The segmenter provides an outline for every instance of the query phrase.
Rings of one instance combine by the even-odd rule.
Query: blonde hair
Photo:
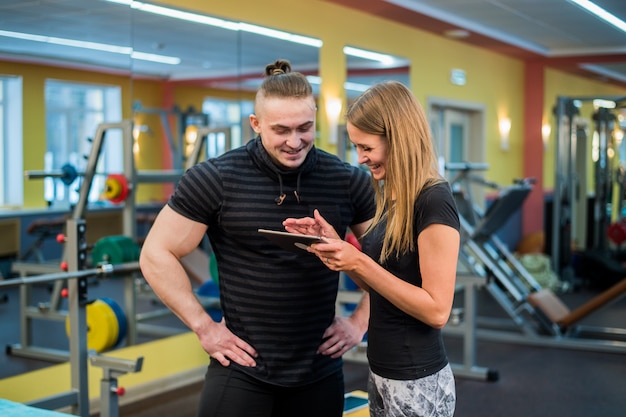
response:
[[[262,100],[268,97],[291,98],[302,98],[313,97],[313,90],[308,80],[302,73],[296,72],[292,72],[291,65],[288,60],[280,59],[267,65],[264,72],[265,77],[256,95],[255,102],[255,111],[259,107]]]
[[[399,255],[415,249],[417,236],[413,234],[415,201],[423,189],[443,180],[438,171],[437,155],[433,143],[430,128],[423,108],[409,89],[400,82],[388,81],[373,86],[356,99],[347,111],[347,121],[363,132],[383,137],[387,144],[387,153],[384,182],[372,181],[376,194],[376,212],[369,231],[387,217],[387,223],[380,258],[381,263],[388,259],[391,254]]]

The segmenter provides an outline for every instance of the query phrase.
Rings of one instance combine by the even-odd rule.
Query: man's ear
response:
[[[256,115],[254,114],[250,114],[249,118],[250,122],[250,124],[255,133],[260,134],[261,132],[260,126],[260,122]]]

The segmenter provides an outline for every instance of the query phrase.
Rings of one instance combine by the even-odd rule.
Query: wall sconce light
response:
[[[551,133],[551,126],[548,124],[543,124],[541,129],[543,146],[545,151],[548,147],[549,141]]]
[[[618,124],[618,126],[614,132],[614,138],[616,147],[618,148],[621,146],[624,136],[624,132]]]
[[[186,157],[190,155],[193,149],[198,138],[198,126],[194,125],[187,125],[184,135],[185,140],[184,149],[184,156]]]
[[[509,136],[511,128],[511,120],[508,118],[500,118],[499,122],[500,142],[501,150],[505,151],[509,150]]]
[[[142,134],[152,135],[152,132],[148,125],[142,124],[134,124],[132,131],[133,139],[133,152],[136,156],[140,151],[139,139]]]
[[[342,103],[339,98],[329,98],[326,102],[326,111],[329,124],[329,134],[328,143],[332,145],[336,145],[338,141],[338,126],[339,118],[341,111]]]

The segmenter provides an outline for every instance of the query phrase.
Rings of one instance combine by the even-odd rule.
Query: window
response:
[[[22,79],[18,77],[0,76],[0,206],[14,206],[18,207],[23,205],[23,180],[22,135]]]
[[[47,146],[44,164],[45,171],[59,171],[69,165],[79,173],[85,172],[88,157],[91,151],[91,141],[100,123],[112,123],[121,121],[121,88],[117,87],[63,82],[49,79],[45,85],[46,119],[46,130]],[[123,172],[123,156],[122,132],[117,129],[107,132],[102,148],[88,198],[89,202],[98,201],[103,190],[107,173]],[[70,184],[60,178],[48,177],[44,180],[44,198],[51,205],[71,205],[79,202],[81,175]]]
[[[216,131],[207,135],[207,141],[206,145],[207,157],[214,157],[219,155],[230,149],[237,148],[254,137],[255,133],[251,128],[249,122],[249,115],[253,113],[253,101],[245,101],[221,100],[212,98],[208,98],[203,101],[202,111],[209,115],[209,122],[208,127]],[[227,143],[227,135],[219,130],[225,130],[229,132],[230,138],[230,143]]]

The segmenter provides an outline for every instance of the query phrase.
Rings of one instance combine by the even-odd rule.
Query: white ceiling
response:
[[[386,7],[379,8],[377,14],[420,27],[442,35],[449,29],[465,29],[469,37],[460,40],[527,59],[544,60],[547,64],[569,71],[594,73],[604,78],[626,83],[626,33],[603,21],[569,0],[380,0],[373,3],[386,3]],[[621,20],[626,21],[626,0],[593,0],[594,3]],[[335,0],[348,5],[356,2],[348,0]]]
[[[602,21],[577,5],[567,0],[385,0],[390,3],[443,20],[480,34],[501,40],[524,49],[548,56],[591,55],[601,52],[626,53],[626,33]],[[620,18],[626,20],[626,2],[622,0],[594,0],[596,4]]]
[[[235,82],[239,76],[260,75],[265,65],[277,58],[289,58],[296,70],[316,72],[318,60],[318,49],[243,32],[231,31],[133,10],[125,6],[100,0],[0,0],[0,57],[13,60],[71,64],[80,67],[93,67],[103,70],[176,80],[211,80],[222,85]],[[539,59],[565,70],[600,76],[626,85],[626,34],[595,17],[566,0],[326,0],[441,34],[450,29],[465,29],[469,36],[459,40],[527,59]],[[2,36],[3,31],[27,33],[37,35],[131,47],[136,51],[181,57],[181,63],[175,66],[131,59],[126,55],[51,44]],[[626,0],[594,0],[598,5],[626,21]],[[349,68],[364,67],[368,61],[351,57],[348,62]]]

